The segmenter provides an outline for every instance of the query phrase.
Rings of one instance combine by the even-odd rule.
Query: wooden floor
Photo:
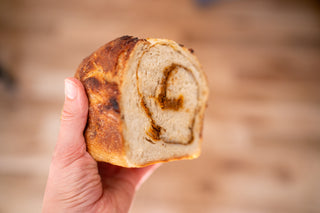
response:
[[[202,156],[198,160],[176,162],[164,164],[146,183],[137,194],[131,212],[136,213],[190,213],[198,212],[231,213],[280,213],[284,212],[299,213],[320,212],[320,6],[319,1],[251,0],[221,0],[202,8],[192,0],[132,1],[104,1],[6,0],[2,0],[0,10],[0,60],[1,70],[0,95],[0,212],[31,213],[40,211],[51,155],[57,136],[60,112],[63,102],[63,78],[73,75],[80,61],[99,46],[119,36],[127,34],[142,37],[157,37],[173,39],[194,49],[207,75],[211,92],[205,119],[203,149]]]

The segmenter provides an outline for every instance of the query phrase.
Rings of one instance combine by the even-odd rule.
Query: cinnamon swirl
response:
[[[155,163],[183,159],[192,159],[199,156],[201,147],[203,118],[209,91],[204,73],[192,50],[184,47],[173,41],[164,39],[140,39],[130,36],[124,36],[114,40],[103,46],[82,61],[75,75],[83,84],[89,98],[89,110],[87,126],[84,133],[88,151],[97,161],[102,161],[125,167],[140,167]]]

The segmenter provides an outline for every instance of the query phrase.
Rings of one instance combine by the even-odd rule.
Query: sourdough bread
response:
[[[88,151],[94,159],[125,167],[140,167],[159,162],[163,162],[181,159],[192,159],[199,156],[201,148],[203,118],[208,96],[207,81],[199,63],[191,49],[187,49],[173,41],[162,39],[140,39],[129,36],[124,36],[107,43],[82,61],[76,73],[75,77],[83,83],[89,99],[89,107],[88,122],[84,133]]]

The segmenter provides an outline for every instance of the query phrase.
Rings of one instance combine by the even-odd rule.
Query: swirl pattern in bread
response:
[[[191,49],[187,49],[173,41],[164,39],[140,39],[129,36],[124,36],[108,43],[83,60],[78,69],[75,76],[84,84],[89,100],[89,108],[88,121],[85,131],[85,135],[88,151],[94,159],[125,167],[140,167],[159,162],[163,162],[181,159],[192,159],[199,156],[201,148],[203,117],[208,95],[207,81],[199,63]]]

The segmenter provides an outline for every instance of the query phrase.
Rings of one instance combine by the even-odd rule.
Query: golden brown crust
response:
[[[139,40],[140,39],[129,36],[124,36],[115,40],[114,40],[103,46],[83,60],[74,76],[82,82],[88,95],[89,105],[88,122],[85,131],[85,137],[89,153],[98,161],[106,161],[119,165],[127,165],[124,152],[124,141],[122,135],[121,111],[120,110],[119,104],[121,92],[120,91],[120,85],[122,81],[122,76],[121,69],[123,65],[129,57],[131,52]]]

